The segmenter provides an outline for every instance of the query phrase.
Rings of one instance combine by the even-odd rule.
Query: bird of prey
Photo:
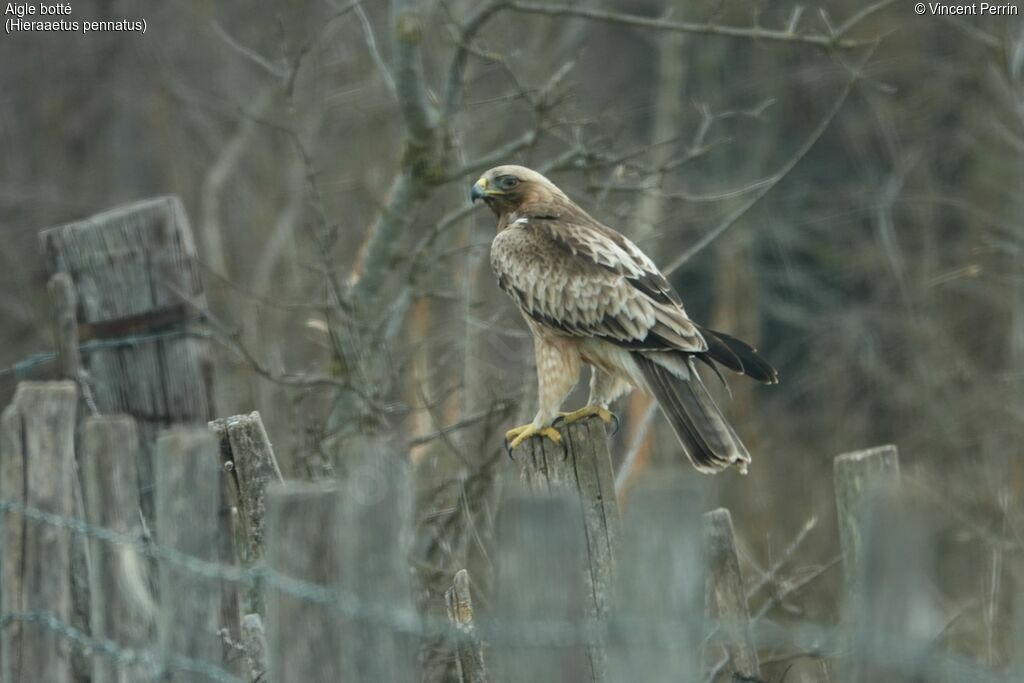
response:
[[[491,265],[501,288],[517,303],[533,335],[540,409],[531,423],[507,431],[506,441],[510,451],[532,437],[548,438],[561,444],[561,436],[552,424],[562,419],[569,423],[594,414],[608,424],[614,418],[608,408],[615,399],[636,388],[654,396],[695,468],[708,474],[733,466],[745,473],[750,455],[713,400],[697,372],[697,360],[719,373],[715,363],[769,385],[777,382],[777,372],[751,346],[727,334],[702,327],[688,317],[679,296],[649,257],[627,238],[593,218],[543,175],[522,166],[504,165],[488,170],[471,188],[471,201],[482,200],[498,218],[497,233],[490,248]],[[559,412],[563,402],[577,382],[582,362],[592,367],[588,406],[570,413]]]

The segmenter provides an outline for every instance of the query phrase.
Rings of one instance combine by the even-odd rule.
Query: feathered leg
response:
[[[532,423],[511,429],[506,432],[506,439],[509,449],[515,449],[527,439],[534,436],[541,436],[549,438],[557,443],[561,443],[561,435],[551,426],[563,402],[578,381],[580,366],[580,358],[575,341],[538,333],[534,338],[538,384],[538,398],[539,410]]]
[[[578,410],[567,413],[562,413],[558,421],[571,423],[593,415],[597,416],[606,424],[614,423],[613,434],[618,431],[619,421],[617,416],[608,409],[612,402],[632,388],[629,383],[604,371],[597,366],[591,366],[590,394],[586,406]]]

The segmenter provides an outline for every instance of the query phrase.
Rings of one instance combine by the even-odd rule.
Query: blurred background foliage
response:
[[[764,197],[670,276],[694,318],[753,341],[780,369],[781,385],[766,388],[735,380],[729,410],[755,458],[749,477],[726,474],[705,481],[719,502],[732,508],[750,572],[769,565],[810,516],[819,520],[797,564],[820,567],[836,554],[830,458],[840,452],[891,441],[900,447],[907,479],[929,502],[942,538],[941,593],[951,646],[997,664],[1008,646],[998,636],[1012,593],[1022,593],[1024,393],[1024,22],[1021,17],[942,18],[914,15],[909,3],[836,0],[826,3],[597,0],[564,4],[671,21],[797,31],[826,37],[857,17],[843,36],[859,46],[827,49],[786,40],[735,38],[501,9],[463,44],[459,28],[486,3],[464,0],[405,2],[298,0],[255,8],[251,2],[84,0],[73,3],[74,19],[147,18],[147,34],[14,34],[0,39],[0,368],[51,345],[37,230],[146,196],[178,194],[190,211],[214,316],[263,363],[264,374],[218,345],[217,414],[261,410],[287,475],[324,477],[341,464],[350,430],[391,434],[419,465],[423,601],[436,599],[429,577],[486,557],[484,542],[449,527],[486,526],[495,475],[515,472],[500,450],[500,432],[533,411],[532,355],[522,320],[493,284],[486,257],[494,218],[468,206],[468,188],[485,166],[508,161],[540,168],[592,213],[634,239],[664,267],[770,186]],[[658,415],[650,435],[641,437],[645,401],[633,397],[618,408],[625,425],[612,446],[616,457],[635,456],[631,472],[654,466],[687,467]],[[363,279],[374,231],[397,208],[404,223],[372,275],[385,283],[350,316],[337,299]],[[434,138],[419,140],[400,92],[409,82],[396,70],[402,44],[414,48],[421,96],[437,115]],[[362,384],[373,400],[359,415],[330,388],[280,386],[273,374],[326,373]],[[838,576],[832,572],[777,608],[777,616],[833,617]],[[450,65],[461,44],[467,51],[457,106],[445,112]],[[395,204],[396,179],[410,172],[417,182],[411,198]],[[16,385],[10,373],[0,378],[4,404]],[[855,73],[860,75],[833,118],[829,116]]]

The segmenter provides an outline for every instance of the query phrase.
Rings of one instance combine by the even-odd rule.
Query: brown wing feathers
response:
[[[577,256],[582,256],[594,265],[623,277],[626,282],[649,299],[654,308],[656,322],[641,336],[632,335],[614,316],[606,316],[599,327],[614,331],[611,335],[594,334],[631,349],[660,350],[673,350],[706,355],[705,361],[709,358],[736,372],[768,384],[777,383],[777,372],[749,345],[727,334],[695,325],[686,317],[681,300],[670,284],[650,260],[622,235],[599,223],[580,209],[568,209],[572,216],[556,215],[550,210],[544,216],[528,215],[531,227],[544,231],[554,244]]]
[[[710,473],[734,464],[744,470],[751,457],[714,402],[696,371],[695,361],[700,359],[720,375],[717,364],[765,383],[776,383],[778,373],[751,346],[727,334],[696,325],[687,315],[680,298],[650,258],[624,236],[593,219],[541,175],[522,167],[508,166],[492,169],[474,187],[474,197],[484,197],[499,219],[499,232],[492,244],[491,261],[500,285],[519,305],[524,314],[541,325],[571,337],[599,339],[631,352],[626,356],[615,350],[611,356],[629,381],[653,393],[691,459],[700,470]],[[513,191],[490,191],[492,180]],[[501,184],[512,173],[522,181]]]

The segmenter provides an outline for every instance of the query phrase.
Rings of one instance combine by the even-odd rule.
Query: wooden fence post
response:
[[[406,559],[409,548],[412,494],[409,466],[402,460],[370,447],[346,455],[347,473],[342,484],[306,483],[270,484],[267,499],[267,563],[274,572],[339,591],[339,606],[321,606],[267,585],[267,619],[271,681],[391,681],[405,683],[413,680],[414,628],[419,625],[412,604]]]
[[[74,440],[78,394],[76,384],[69,382],[23,382],[18,386],[13,403],[4,411],[0,425],[0,499],[65,517],[73,515]],[[0,609],[5,613],[47,612],[65,624],[70,621],[72,605],[71,600],[70,531],[33,521],[14,511],[4,513],[2,527],[2,567],[0,571]],[[0,678],[6,683],[29,683],[35,681],[67,683],[71,678],[69,642],[40,624],[15,621],[4,627],[0,636]]]
[[[283,480],[279,467],[259,413],[254,412],[247,415],[239,415],[213,421],[209,425],[219,440],[222,459],[231,475],[228,480],[232,482],[231,492],[236,497],[232,502],[238,506],[244,531],[246,544],[242,551],[242,561],[255,562],[263,557],[263,547],[266,488],[270,482]]]
[[[935,604],[931,580],[934,563],[934,552],[927,515],[895,487],[881,489],[868,497],[870,509],[864,522],[861,565],[854,569],[858,602],[846,605],[846,622],[850,629],[851,656],[847,664],[845,680],[855,683],[880,681],[909,683],[931,678],[935,669],[929,671],[928,648],[941,633],[946,621]]]
[[[738,675],[754,679],[760,676],[758,654],[751,627],[746,592],[740,570],[731,515],[727,509],[720,508],[704,514],[704,524],[710,594],[714,599],[725,649],[729,659],[731,669]]]
[[[42,231],[40,240],[50,273],[66,273],[73,283],[78,302],[78,333],[81,344],[93,346],[80,360],[88,374],[96,407],[102,414],[128,414],[136,418],[141,437],[140,486],[145,513],[151,518],[152,453],[158,431],[174,423],[205,423],[211,418],[204,342],[188,332],[198,317],[193,307],[183,302],[183,296],[197,306],[206,305],[191,230],[181,202],[175,197],[161,197],[124,206],[76,222]]]
[[[834,458],[834,484],[840,544],[843,556],[843,586],[842,615],[850,657],[842,666],[847,678],[852,681],[859,681],[865,671],[856,650],[863,646],[860,635],[862,619],[866,616],[864,602],[868,597],[866,593],[866,553],[872,504],[886,489],[897,490],[900,484],[898,451],[894,445],[883,446],[840,454]]]
[[[476,632],[470,589],[468,572],[464,568],[455,574],[452,587],[444,593],[449,621],[455,629],[460,638],[454,645],[456,661],[456,673],[459,683],[487,683],[488,679],[484,665],[482,645]]]
[[[414,494],[409,463],[404,457],[391,454],[381,443],[369,442],[360,449],[344,454],[346,469],[338,524],[340,556],[340,587],[346,594],[360,596],[370,614],[345,615],[340,628],[340,642],[345,662],[345,680],[375,680],[407,683],[413,680],[417,634],[409,632],[420,625],[413,605],[408,560],[412,538],[412,506]],[[403,621],[409,629],[400,628],[398,621]]]
[[[863,564],[864,536],[870,508],[869,504],[871,497],[881,488],[888,486],[899,486],[900,478],[898,451],[894,445],[884,445],[875,448],[850,452],[836,456],[834,460],[834,484],[838,518],[840,543],[844,560],[844,598],[847,605],[855,605],[862,598],[858,594],[858,571]]]
[[[102,414],[126,414],[135,418],[140,437],[138,470],[141,505],[147,521],[153,521],[153,455],[159,431],[176,424],[206,424],[211,418],[211,368],[207,356],[207,342],[197,336],[200,312],[206,303],[192,232],[180,199],[165,196],[129,204],[75,222],[41,231],[42,251],[49,271],[71,279],[76,297],[77,332],[83,352],[79,360],[81,371],[74,378],[84,382],[90,407]],[[224,593],[223,619],[233,639],[239,636],[237,609],[231,593]],[[67,306],[55,297],[61,307],[59,325],[69,325]],[[221,511],[221,522],[225,535],[231,528],[227,510]],[[233,561],[229,553],[220,560]],[[65,356],[72,363],[70,350]]]
[[[218,561],[218,514],[221,507],[221,479],[216,457],[217,444],[212,434],[204,427],[175,427],[164,432],[158,439],[155,467],[156,482],[156,539],[159,544],[182,554],[210,562]],[[219,581],[198,576],[177,565],[162,560],[159,567],[160,605],[158,632],[161,650],[167,662],[175,655],[220,664],[222,657],[220,636],[221,592]],[[170,679],[178,683],[205,679],[172,670]]]
[[[85,519],[91,525],[138,538],[142,536],[136,465],[139,438],[134,421],[129,416],[97,416],[86,419],[83,426],[81,454],[81,470],[85,492]],[[148,588],[147,575],[150,570],[148,560],[130,548],[113,545],[95,538],[89,538],[90,557],[91,633],[94,637],[110,639],[127,648],[140,649],[151,645],[157,609]],[[130,683],[143,679],[144,672],[137,668],[126,667],[104,657],[93,657],[92,683]]]
[[[601,680],[605,671],[594,672],[594,661],[584,638],[584,625],[591,620],[591,587],[581,580],[586,568],[585,541],[579,531],[582,521],[578,503],[565,491],[551,494],[515,495],[503,501],[497,520],[496,560],[498,577],[495,613],[489,639],[493,651],[497,680],[542,683]],[[553,622],[574,627],[568,632],[561,632],[554,637],[539,632],[536,623]]]
[[[1010,676],[1016,680],[1024,680],[1024,598],[1020,597],[1024,593],[1019,586],[1013,606],[1014,611],[1010,646],[1011,648]]]
[[[692,478],[675,471],[644,473],[633,488],[624,514],[615,597],[609,681],[699,681],[701,672],[699,652],[703,631],[704,564],[700,522],[704,504],[704,488]]]
[[[54,338],[57,354],[57,371],[60,377],[75,381],[79,380],[82,368],[77,319],[77,298],[71,276],[62,272],[53,274],[49,281],[48,286],[53,316],[54,330]]]
[[[542,492],[562,487],[576,492],[582,512],[581,524],[586,552],[586,584],[592,587],[588,618],[605,621],[608,617],[615,561],[615,544],[620,524],[614,485],[614,477],[604,425],[598,418],[592,417],[559,429],[567,450],[547,439],[531,439],[515,453],[521,468],[521,478],[529,489]],[[590,652],[595,680],[604,680],[606,664],[604,648],[595,646]]]
[[[270,569],[282,576],[320,585],[330,589],[338,586],[340,554],[338,521],[342,487],[336,483],[287,482],[269,484],[267,495],[267,536],[266,559]],[[332,683],[343,680],[343,656],[338,641],[340,616],[331,606],[315,603],[283,591],[271,583],[266,590],[267,636],[269,651],[269,680],[273,682],[302,681],[309,683]]]
[[[71,278],[67,273],[56,273],[49,279],[48,286],[53,326],[53,337],[57,353],[56,366],[57,377],[76,382],[85,407],[91,412],[96,408],[82,367],[77,320],[77,298]],[[90,632],[91,593],[89,589],[88,562],[86,549],[87,538],[76,534],[71,538],[72,626],[84,632]],[[92,661],[79,648],[72,653],[72,671],[76,680],[86,680],[94,667]],[[82,482],[76,477],[74,484],[74,517],[85,518],[81,490]]]
[[[250,683],[260,683],[266,680],[268,665],[267,657],[268,649],[266,635],[260,615],[255,613],[245,614],[241,621],[241,632],[242,644],[246,660],[246,673]]]
[[[264,549],[265,506],[266,490],[269,482],[282,481],[282,476],[258,411],[247,415],[239,415],[213,421],[208,424],[219,441],[222,466],[225,472],[229,502],[236,513],[238,532],[232,535],[239,540],[233,552],[245,567],[262,560]],[[263,605],[258,586],[249,591],[242,609],[248,614],[263,612]]]

